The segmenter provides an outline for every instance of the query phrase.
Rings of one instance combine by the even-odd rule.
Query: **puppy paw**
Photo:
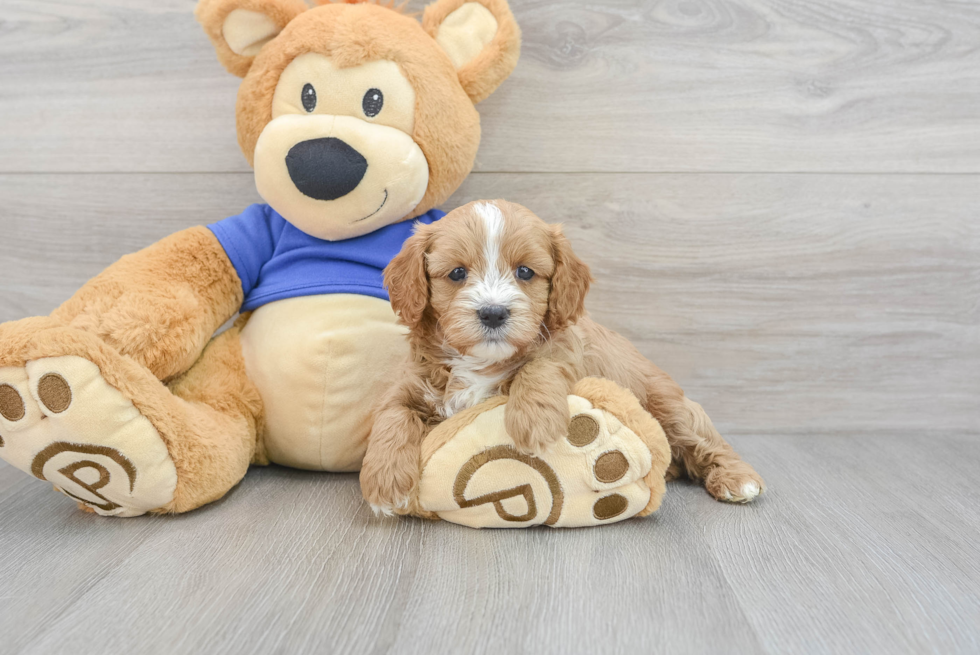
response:
[[[370,507],[375,517],[380,518],[388,518],[395,517],[396,515],[393,507],[389,506],[379,505],[371,503]]]
[[[563,402],[561,406],[549,409],[540,407],[527,408],[521,405],[507,405],[505,413],[505,427],[518,450],[524,453],[539,456],[544,454],[569,432],[570,416],[567,405]]]
[[[376,516],[391,516],[409,514],[412,506],[412,501],[415,491],[417,472],[405,469],[397,470],[389,465],[374,467],[369,460],[362,469],[360,479],[362,494]]]
[[[705,486],[710,495],[719,501],[732,503],[743,504],[753,501],[765,491],[765,483],[750,465],[742,461],[737,461],[732,463],[715,466],[705,477]]]
[[[373,514],[377,517],[392,517],[410,514],[412,506],[412,495],[405,495],[394,498],[391,502],[375,503],[369,503]]]
[[[370,504],[370,507],[374,516],[377,518],[391,518],[396,516],[392,508],[378,505]]]

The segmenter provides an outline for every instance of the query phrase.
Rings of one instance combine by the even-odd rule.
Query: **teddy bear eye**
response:
[[[465,279],[467,272],[464,267],[458,267],[451,271],[448,276],[451,281],[457,282]]]
[[[308,83],[302,88],[301,99],[303,106],[308,113],[313,111],[315,109],[317,102],[317,97],[315,89],[311,84]]]
[[[516,274],[519,279],[527,281],[534,277],[535,273],[533,270],[525,266],[521,266],[517,268]]]
[[[362,100],[362,108],[365,115],[370,118],[377,116],[382,110],[384,102],[382,91],[376,88],[372,88],[367,91]]]

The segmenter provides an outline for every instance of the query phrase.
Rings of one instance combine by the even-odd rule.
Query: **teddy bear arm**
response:
[[[238,311],[243,301],[242,285],[232,264],[216,237],[206,227],[194,227],[174,234],[136,253],[125,256],[87,283],[70,299],[52,313],[52,317],[66,325],[95,334],[111,346],[150,369],[158,379],[167,379],[186,371],[196,361],[216,330]]]

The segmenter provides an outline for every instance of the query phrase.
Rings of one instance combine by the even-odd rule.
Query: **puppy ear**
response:
[[[461,85],[474,103],[478,103],[490,95],[514,71],[520,52],[520,30],[506,0],[438,0],[425,8],[423,19],[423,27],[449,56],[457,71]]]
[[[557,224],[551,227],[551,235],[555,268],[552,278],[545,323],[549,330],[555,331],[574,323],[583,315],[585,299],[593,279],[589,267],[573,252],[570,242]]]
[[[391,305],[402,323],[412,330],[418,327],[428,303],[429,287],[425,258],[429,242],[429,232],[426,226],[420,225],[416,233],[405,242],[402,249],[384,270],[384,284],[389,293]]]
[[[301,0],[199,0],[195,14],[214,46],[219,60],[229,72],[239,77],[246,75],[255,57],[266,43],[275,38],[291,20],[307,9],[307,5]]]

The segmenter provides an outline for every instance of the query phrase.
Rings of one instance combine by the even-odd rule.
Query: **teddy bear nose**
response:
[[[285,161],[290,176],[297,189],[306,196],[319,200],[335,200],[348,194],[356,188],[365,175],[368,165],[367,160],[355,149],[340,139],[331,137],[303,141],[293,146],[287,154]]]
[[[492,306],[482,307],[478,312],[479,319],[485,326],[492,329],[497,328],[504,324],[510,316],[510,312],[505,306]]]

